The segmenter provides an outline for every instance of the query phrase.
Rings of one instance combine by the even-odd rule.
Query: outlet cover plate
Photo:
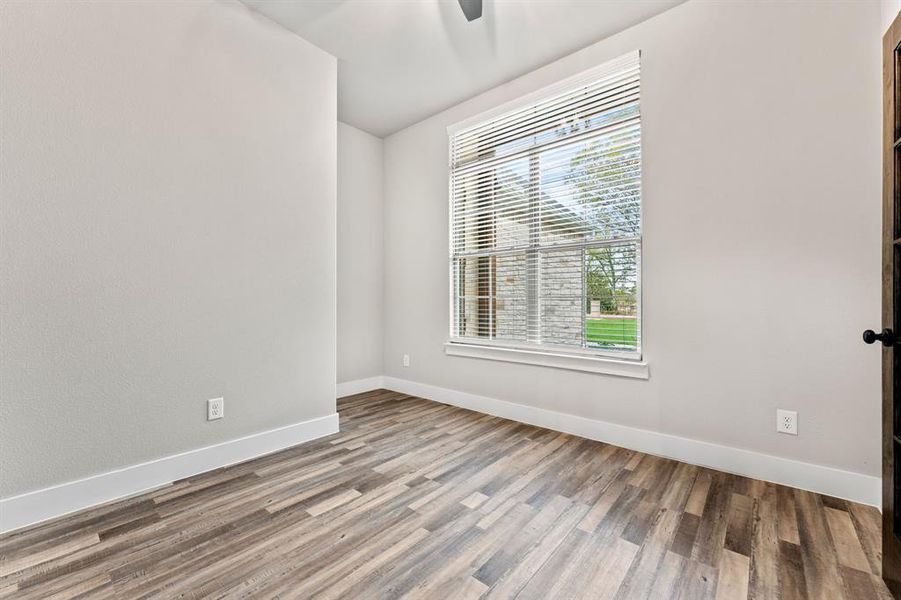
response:
[[[798,435],[798,419],[796,411],[777,409],[776,430],[777,432],[791,435]]]
[[[220,419],[224,417],[224,398],[219,398],[209,399],[207,402],[207,417],[208,421]]]

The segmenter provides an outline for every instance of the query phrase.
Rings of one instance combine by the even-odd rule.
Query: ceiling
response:
[[[338,113],[341,120],[381,138],[504,82],[508,81],[666,10],[684,0],[484,0],[483,18],[468,23],[456,0],[243,0],[244,3],[338,58]]]

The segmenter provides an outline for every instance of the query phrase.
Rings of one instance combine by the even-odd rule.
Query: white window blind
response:
[[[533,348],[545,347],[631,358],[640,358],[641,145],[639,55],[636,51],[507,107],[450,128],[450,203],[451,341]]]

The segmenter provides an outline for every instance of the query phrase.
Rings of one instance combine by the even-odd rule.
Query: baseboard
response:
[[[170,456],[47,488],[0,500],[0,534],[111,501],[117,500],[211,470],[248,460],[338,432],[339,428],[338,414],[334,413],[326,416],[251,435],[226,442]]]
[[[581,417],[392,377],[383,377],[383,385],[387,389],[521,422],[571,434],[730,473],[772,482],[878,507],[881,505],[881,482],[880,478],[742,449]]]
[[[381,376],[376,376],[363,379],[354,380],[336,384],[336,397],[339,398],[370,391],[383,388],[384,386],[384,378]]]
[[[472,410],[719,470],[842,498],[878,507],[881,503],[881,478],[722,445],[581,417],[392,377],[373,377],[336,385],[339,397],[384,388]],[[338,414],[326,416],[78,480],[0,500],[0,534],[153,489],[180,479],[261,456],[338,432]]]

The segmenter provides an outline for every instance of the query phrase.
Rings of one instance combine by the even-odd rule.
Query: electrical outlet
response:
[[[798,435],[797,411],[777,409],[777,415],[776,432],[793,435]]]
[[[404,354],[402,360],[403,367],[409,367],[410,365],[410,358],[409,354]]]
[[[224,417],[224,398],[219,398],[209,399],[207,402],[207,417],[209,421],[220,419]]]

